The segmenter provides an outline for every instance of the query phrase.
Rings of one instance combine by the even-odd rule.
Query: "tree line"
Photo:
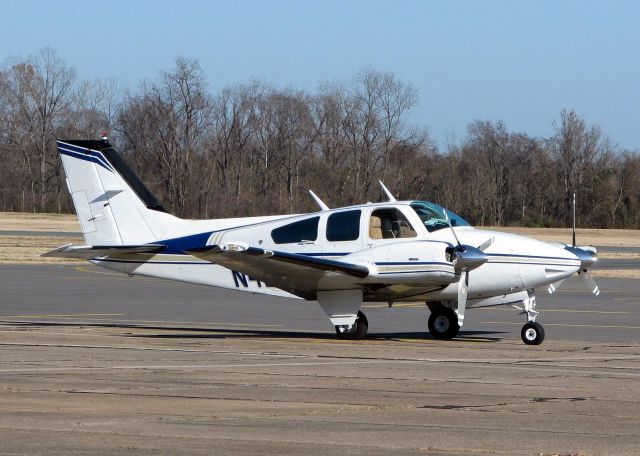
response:
[[[51,49],[44,49],[36,55],[8,61],[0,71],[0,194],[2,211],[65,212],[73,211],[55,146],[55,139],[94,138],[107,129],[111,141],[168,210],[181,217],[202,218],[308,212],[317,210],[306,189],[312,189],[332,207],[382,200],[379,178],[401,199],[428,199],[451,209],[476,225],[570,226],[573,194],[577,194],[579,227],[640,228],[640,157],[636,151],[623,150],[612,144],[597,125],[590,125],[572,109],[559,112],[550,137],[536,137],[509,130],[502,121],[480,120],[470,123],[463,139],[438,149],[427,127],[410,125],[408,115],[419,102],[417,90],[391,73],[365,68],[349,80],[323,83],[314,91],[277,87],[256,80],[211,92],[206,77],[197,60],[177,58],[173,67],[133,90],[120,90],[113,80],[85,81]]]

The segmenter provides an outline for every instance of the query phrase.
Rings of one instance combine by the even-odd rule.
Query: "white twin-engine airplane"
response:
[[[600,291],[587,270],[597,261],[595,247],[575,247],[575,234],[573,245],[553,244],[513,234],[475,229],[459,216],[433,203],[422,201],[397,201],[381,182],[389,201],[334,209],[330,209],[311,191],[321,211],[309,214],[206,220],[179,219],[167,213],[104,137],[100,140],[70,140],[57,142],[66,174],[67,182],[86,242],[84,246],[67,245],[44,254],[44,256],[86,259],[97,265],[127,274],[147,276],[263,294],[318,301],[342,339],[360,339],[366,337],[368,326],[367,317],[359,310],[363,302],[423,302],[430,308],[428,327],[433,338],[450,339],[456,336],[463,324],[466,308],[512,305],[528,316],[520,334],[525,344],[540,344],[544,338],[544,329],[537,321],[535,291],[543,288],[553,293],[564,279],[577,272],[591,292],[597,295]]]

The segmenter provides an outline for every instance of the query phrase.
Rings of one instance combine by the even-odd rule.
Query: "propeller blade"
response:
[[[582,280],[586,288],[592,293],[597,296],[600,294],[599,288],[595,281],[591,275],[587,270],[583,270],[578,273]]]
[[[495,239],[496,238],[492,237],[478,246],[477,249],[483,252],[492,245]]]
[[[456,233],[454,229],[453,228],[451,221],[446,211],[446,209],[444,212],[445,220],[448,224],[451,231],[458,245],[459,249],[463,250],[463,246],[458,238]]]
[[[461,328],[463,325],[464,317],[466,306],[468,286],[468,271],[462,270],[458,286],[458,297],[457,308],[458,324]]]
[[[549,294],[553,294],[562,284],[565,280],[565,278],[554,283],[549,284],[548,289]]]

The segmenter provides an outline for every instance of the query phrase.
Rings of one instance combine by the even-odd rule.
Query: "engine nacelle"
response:
[[[396,284],[436,284],[451,283],[457,281],[456,272],[447,251],[451,246],[448,242],[419,240],[418,241],[391,243],[365,249],[342,258],[346,261],[365,265],[370,269],[370,274],[364,281],[365,283]]]

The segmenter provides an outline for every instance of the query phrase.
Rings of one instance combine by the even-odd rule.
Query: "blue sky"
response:
[[[561,108],[574,109],[589,122],[599,124],[612,141],[627,149],[640,150],[640,26],[640,2],[632,1],[339,1],[196,1],[0,0],[0,62],[11,57],[27,56],[46,46],[53,48],[84,78],[115,78],[124,87],[136,87],[142,79],[154,79],[160,71],[170,69],[177,55],[199,59],[213,91],[228,85],[257,78],[282,86],[314,90],[323,80],[347,80],[365,66],[391,72],[420,91],[420,105],[410,114],[411,123],[428,126],[439,145],[465,137],[466,125],[475,119],[504,121],[510,129],[536,135],[550,135]]]

